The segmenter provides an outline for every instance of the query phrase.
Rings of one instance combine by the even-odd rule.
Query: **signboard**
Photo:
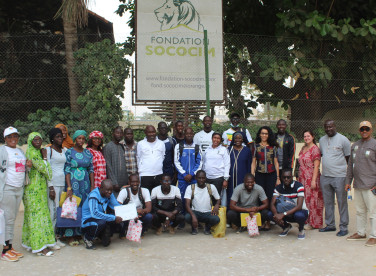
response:
[[[205,101],[206,97],[205,76],[204,29],[208,31],[208,48],[210,97],[210,101],[223,101],[223,52],[222,29],[222,0],[137,0],[136,6],[136,101]]]

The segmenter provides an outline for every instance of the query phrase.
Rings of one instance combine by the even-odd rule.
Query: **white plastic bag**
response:
[[[258,236],[259,234],[258,226],[257,223],[257,219],[255,215],[251,218],[250,216],[246,217],[247,225],[247,230],[250,237]]]
[[[133,219],[129,221],[128,229],[127,233],[126,238],[127,239],[131,241],[137,242],[141,242],[142,224],[143,223],[139,220],[138,219],[136,223]]]
[[[77,220],[77,207],[76,198],[74,197],[73,196],[71,200],[68,196],[64,202],[62,206],[61,217],[63,218],[67,218]]]

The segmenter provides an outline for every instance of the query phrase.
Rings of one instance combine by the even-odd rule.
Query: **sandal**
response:
[[[44,256],[49,257],[54,256],[54,252],[53,251],[49,251],[45,254],[42,252],[38,252],[36,253],[38,257],[39,256]]]
[[[74,241],[76,240],[69,242],[69,246],[70,246],[74,247],[79,245],[79,241]]]

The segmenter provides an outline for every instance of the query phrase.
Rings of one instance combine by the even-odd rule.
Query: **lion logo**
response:
[[[185,25],[190,28],[199,31],[203,31],[204,27],[200,22],[200,18],[199,14],[189,0],[166,0],[166,2],[160,7],[154,11],[158,21],[161,23],[160,30],[167,30],[178,26],[179,25]]]

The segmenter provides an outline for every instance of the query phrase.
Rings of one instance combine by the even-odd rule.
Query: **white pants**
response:
[[[369,213],[370,223],[370,238],[376,238],[376,196],[368,189],[354,189],[355,202],[356,208],[357,228],[358,234],[362,236],[366,235],[367,219],[367,212]]]
[[[9,241],[11,245],[14,237],[14,227],[17,214],[19,210],[20,205],[23,195],[23,187],[16,187],[5,184],[3,194],[3,198],[0,202],[0,209],[4,210],[5,224],[5,241]]]
[[[64,186],[54,186],[55,194],[55,200],[51,200],[49,197],[49,189],[47,189],[48,206],[50,213],[51,221],[54,229],[55,229],[57,217],[57,208],[59,207],[59,203],[61,195],[64,190]]]

